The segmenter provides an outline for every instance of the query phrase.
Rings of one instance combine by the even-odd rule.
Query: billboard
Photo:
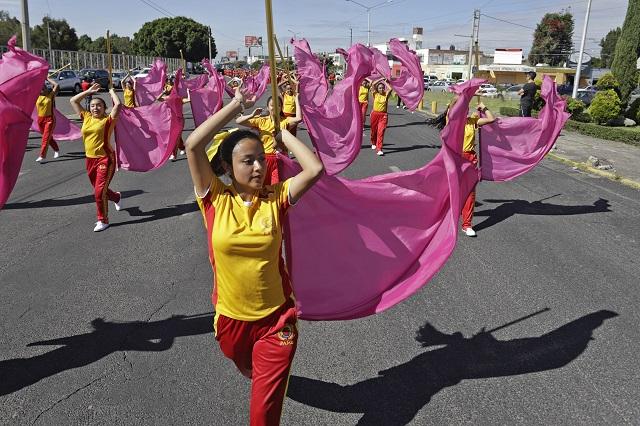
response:
[[[238,52],[236,51],[227,51],[225,55],[226,57],[231,59],[232,58],[237,59],[238,55]]]
[[[494,50],[494,64],[500,64],[521,65],[523,60],[523,53],[522,49],[518,48],[500,48]]]
[[[245,47],[255,47],[262,46],[262,37],[248,35],[246,36],[245,37]]]

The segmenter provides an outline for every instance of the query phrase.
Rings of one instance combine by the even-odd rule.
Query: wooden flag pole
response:
[[[109,89],[113,89],[112,72],[112,63],[111,50],[110,37],[110,33],[107,29],[106,36],[107,60],[108,68]]]
[[[276,134],[280,129],[280,106],[278,100],[278,92],[275,54],[273,21],[271,0],[265,0],[265,5],[267,29],[268,50],[270,67],[271,89],[275,116],[274,122]]]
[[[54,71],[49,74],[49,77],[51,77],[59,73],[63,70],[70,67],[72,64],[70,63]]]
[[[288,65],[288,64],[283,56],[281,48],[277,40],[277,38],[274,34],[274,42],[279,54],[282,63],[284,67],[284,70],[286,74],[289,84],[292,84],[290,72]]]
[[[180,52],[181,60],[182,65],[183,77],[185,77],[186,69],[186,62],[183,53],[182,49],[180,49],[179,52]]]

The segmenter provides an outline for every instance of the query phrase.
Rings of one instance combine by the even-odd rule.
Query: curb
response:
[[[545,156],[547,157],[580,170],[606,178],[637,190],[640,190],[640,182],[637,182],[631,179],[626,178],[616,173],[609,172],[595,168],[583,162],[580,162],[568,159],[550,152]]]

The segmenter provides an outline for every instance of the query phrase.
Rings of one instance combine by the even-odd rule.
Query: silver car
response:
[[[520,97],[519,92],[523,87],[522,83],[517,85],[513,85],[509,87],[505,90],[502,93],[505,100],[520,100],[521,96]]]
[[[430,91],[435,92],[445,92],[449,91],[449,86],[450,88],[451,84],[445,81],[440,80],[433,83],[429,86]]]
[[[51,78],[58,83],[60,92],[66,91],[67,92],[72,92],[75,94],[81,93],[81,82],[78,76],[75,71],[69,70],[63,70],[56,75]]]

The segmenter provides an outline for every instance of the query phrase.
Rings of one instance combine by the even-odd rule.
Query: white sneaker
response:
[[[184,150],[180,150],[179,153],[181,155],[185,155],[185,151]]]
[[[477,235],[475,231],[470,227],[468,228],[463,228],[463,232],[469,237],[476,237]]]
[[[376,145],[371,145],[371,149],[375,150],[376,149]]]
[[[398,107],[400,106],[396,106],[396,109],[400,108]]]
[[[383,151],[378,151],[376,155],[381,156],[383,156],[384,155]]]
[[[55,159],[59,158],[60,154],[59,155],[59,151],[54,151],[54,155],[53,158]]]
[[[175,161],[175,156],[172,154],[169,158],[170,159],[168,160]]]
[[[121,211],[119,210],[123,209],[123,197],[121,193],[119,192],[116,193],[120,195],[120,197],[119,202],[114,202],[115,207],[116,211]]]
[[[110,224],[106,223],[101,222],[103,221],[99,221],[95,223],[97,224],[96,225],[93,230],[95,232],[99,232],[104,230],[108,228]]]
[[[39,156],[35,161],[37,162],[41,162],[44,158]]]

